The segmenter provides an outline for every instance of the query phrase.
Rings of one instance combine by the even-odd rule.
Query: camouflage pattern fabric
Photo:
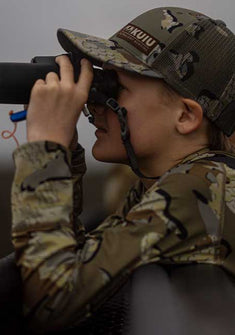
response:
[[[86,233],[78,217],[82,209],[82,177],[86,169],[83,149],[78,145],[77,150],[72,153],[61,145],[51,142],[35,142],[22,145],[14,153],[16,169],[12,190],[12,213],[13,217],[12,238],[16,253],[16,262],[21,271],[24,289],[24,313],[30,327],[35,332],[42,333],[49,330],[60,329],[77,325],[81,320],[89,316],[124,283],[133,271],[141,265],[156,262],[165,264],[206,263],[217,265],[235,274],[235,172],[235,155],[220,151],[212,152],[208,149],[203,149],[189,156],[162,176],[146,191],[142,183],[138,182],[128,193],[125,203],[115,214],[110,216],[93,231]]]

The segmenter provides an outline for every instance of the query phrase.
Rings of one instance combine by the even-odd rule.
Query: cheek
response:
[[[92,153],[95,159],[106,162],[123,163],[127,163],[127,157],[125,148],[122,142],[121,137],[120,125],[116,115],[111,111],[107,116],[107,125],[108,129],[107,133],[97,134],[97,139],[92,149]]]
[[[157,152],[161,148],[165,146],[170,136],[170,130],[168,122],[165,115],[161,116],[161,114],[156,111],[151,116],[151,112],[142,115],[136,111],[136,114],[129,114],[129,125],[131,137],[131,142],[138,157],[148,156]]]

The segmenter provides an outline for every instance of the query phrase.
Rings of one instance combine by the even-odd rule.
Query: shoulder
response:
[[[218,153],[210,152],[206,155],[198,156],[197,158],[178,165],[167,172],[148,190],[144,194],[138,207],[135,207],[135,210],[150,209],[156,211],[162,210],[169,211],[169,207],[173,211],[179,211],[183,216],[183,213],[196,212],[196,209],[201,208],[205,206],[213,208],[214,212],[220,213],[221,204],[225,190],[225,188],[230,179],[235,181],[235,170],[232,166],[235,162],[235,156],[220,152]]]
[[[182,163],[174,167],[165,173],[155,185],[155,187],[162,187],[167,183],[178,185],[179,183],[184,181],[184,184],[179,185],[181,188],[187,187],[191,183],[198,187],[202,184],[209,186],[214,183],[218,183],[224,178],[235,173],[235,155],[221,151],[210,151],[206,153],[198,156],[197,156]]]

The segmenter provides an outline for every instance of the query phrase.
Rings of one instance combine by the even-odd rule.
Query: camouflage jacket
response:
[[[21,269],[24,291],[24,312],[29,325],[37,333],[76,325],[83,319],[88,316],[120,287],[134,270],[141,265],[153,262],[166,263],[210,263],[221,266],[235,275],[235,254],[233,250],[235,246],[235,155],[220,151],[214,152],[204,149],[192,154],[162,176],[146,191],[140,181],[130,190],[122,207],[115,215],[111,215],[95,229],[87,233],[78,218],[82,207],[82,177],[85,172],[84,151],[78,144],[77,150],[72,152],[53,142],[34,142],[23,145],[14,152],[14,157],[16,168],[12,190],[12,211],[13,217],[12,238],[16,253],[16,263]]]

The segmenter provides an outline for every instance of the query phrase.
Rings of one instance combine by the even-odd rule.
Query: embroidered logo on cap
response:
[[[149,55],[152,50],[159,44],[159,41],[157,40],[152,36],[140,28],[132,24],[127,24],[116,36],[126,41],[132,45],[143,53],[147,55]]]

